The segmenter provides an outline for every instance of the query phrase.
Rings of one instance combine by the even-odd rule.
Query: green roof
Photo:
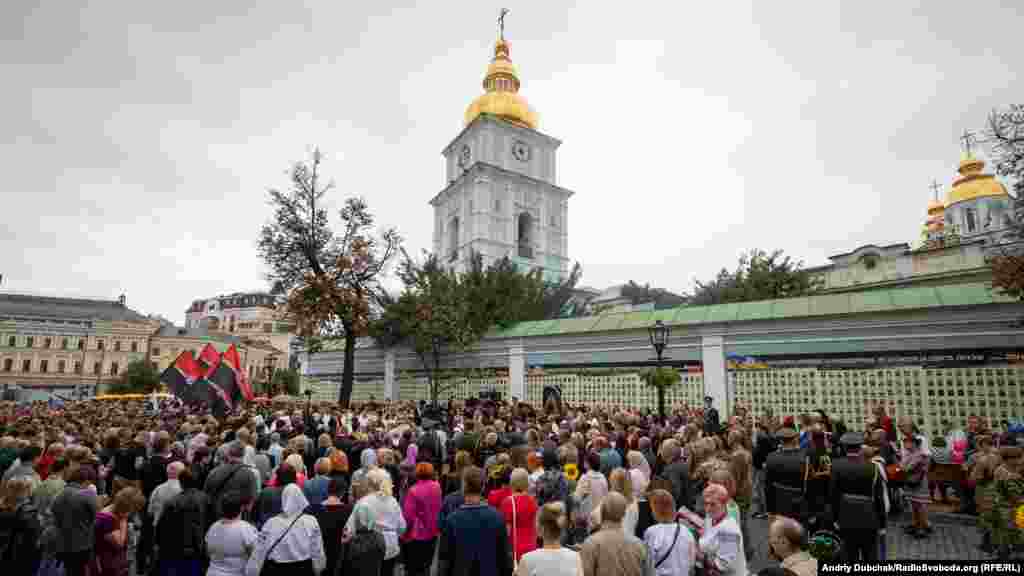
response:
[[[503,330],[492,331],[488,336],[496,338],[510,338],[530,336],[553,336],[576,333],[593,333],[642,329],[659,319],[672,326],[769,320],[895,312],[910,310],[1009,303],[1016,300],[993,291],[987,282],[897,288],[772,300],[704,306],[682,306],[665,310],[618,313],[579,318],[523,322]]]

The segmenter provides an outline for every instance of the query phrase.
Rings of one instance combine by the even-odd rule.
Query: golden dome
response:
[[[518,94],[520,82],[514,66],[509,58],[509,44],[503,39],[499,39],[495,45],[495,54],[483,81],[485,93],[473,101],[466,110],[464,118],[466,126],[482,114],[489,114],[527,128],[536,129],[538,125],[538,117],[523,97]]]
[[[950,206],[956,203],[981,197],[1008,196],[1007,190],[993,175],[983,173],[985,162],[967,153],[960,161],[958,169],[960,177],[955,180],[947,196],[946,206]]]

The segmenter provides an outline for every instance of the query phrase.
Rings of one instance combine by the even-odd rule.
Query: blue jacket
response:
[[[478,504],[465,504],[448,517],[442,529],[438,555],[439,561],[438,576],[511,576],[513,572],[510,543],[504,519],[498,511],[484,503]]]
[[[319,475],[304,482],[303,491],[305,496],[312,506],[318,506],[327,498],[330,479],[328,476]]]

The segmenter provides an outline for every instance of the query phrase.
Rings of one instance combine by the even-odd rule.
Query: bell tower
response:
[[[434,209],[433,250],[442,262],[461,272],[465,270],[473,252],[482,254],[485,264],[507,256],[523,269],[541,268],[546,281],[558,281],[568,274],[568,201],[574,192],[556,185],[556,155],[560,141],[539,131],[538,115],[519,93],[520,80],[510,57],[510,46],[503,36],[506,9],[499,20],[499,36],[494,47],[494,55],[482,81],[484,93],[472,101],[465,111],[463,130],[444,148],[446,186],[429,202]]]

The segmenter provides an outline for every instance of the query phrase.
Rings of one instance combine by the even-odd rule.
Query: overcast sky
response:
[[[991,108],[1021,100],[1021,11],[1019,2],[646,2],[564,4],[560,2],[170,2],[0,1],[0,275],[0,290],[114,298],[124,291],[130,307],[181,322],[191,299],[266,287],[255,246],[259,226],[269,217],[266,188],[287,186],[286,169],[318,145],[326,154],[326,170],[339,185],[331,203],[339,206],[345,194],[365,196],[380,223],[399,227],[412,254],[429,247],[432,233],[430,199],[445,185],[441,149],[460,132],[465,108],[477,94],[492,51],[499,8],[507,5],[506,32],[525,96],[541,116],[539,130],[563,140],[558,159],[559,184],[576,192],[569,206],[569,255],[584,264],[583,284],[600,288],[632,279],[679,291],[729,265],[748,247],[779,248],[813,266],[861,245],[917,241],[934,178],[948,188],[955,172],[961,131],[981,129]]]

